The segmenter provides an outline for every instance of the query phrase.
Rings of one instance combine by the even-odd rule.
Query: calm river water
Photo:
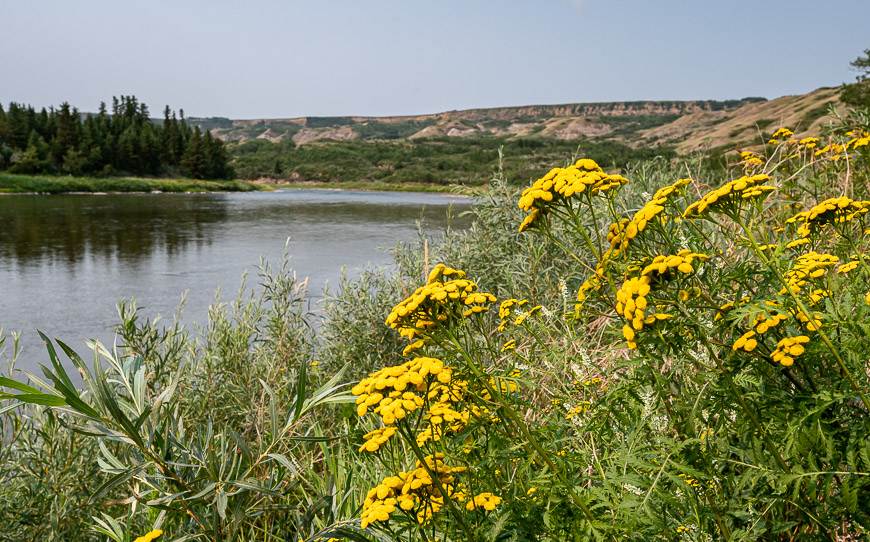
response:
[[[245,271],[254,276],[261,257],[279,265],[288,238],[291,265],[300,277],[309,276],[315,303],[325,284],[336,285],[343,266],[351,275],[363,268],[390,265],[390,250],[397,242],[414,239],[421,218],[427,232],[436,233],[447,225],[450,206],[456,211],[470,203],[466,199],[435,194],[305,190],[288,190],[270,193],[23,196],[0,196],[0,329],[21,331],[24,348],[18,367],[29,370],[46,361],[36,328],[58,337],[85,354],[84,339],[93,338],[112,342],[111,328],[117,322],[116,301],[134,296],[146,316],[160,314],[171,318],[184,292],[188,293],[184,321],[202,323],[219,287],[225,299],[234,297]]]

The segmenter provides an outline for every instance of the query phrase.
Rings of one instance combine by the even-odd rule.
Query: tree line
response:
[[[191,128],[185,119],[183,109],[177,114],[166,105],[162,121],[150,118],[148,106],[133,95],[112,98],[111,113],[103,101],[96,114],[82,113],[65,102],[56,108],[36,110],[32,106],[11,102],[5,110],[0,103],[0,169],[13,173],[111,176],[115,175],[184,176],[199,179],[225,179],[234,176],[223,142],[197,127]]]
[[[858,57],[849,64],[858,73],[855,83],[844,85],[842,90],[841,97],[844,102],[855,107],[865,107],[870,108],[870,49],[865,49],[863,55]]]

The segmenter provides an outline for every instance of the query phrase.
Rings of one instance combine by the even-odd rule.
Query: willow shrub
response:
[[[858,539],[870,526],[870,384],[867,361],[870,330],[870,262],[866,257],[868,234],[867,159],[870,137],[860,132],[797,140],[787,131],[775,132],[763,154],[743,152],[733,181],[674,179],[651,190],[639,204],[628,177],[606,173],[588,158],[549,172],[521,194],[518,207],[527,213],[518,230],[560,249],[572,262],[561,283],[577,292],[573,302],[544,306],[522,298],[497,299],[461,270],[439,264],[387,317],[386,324],[407,339],[403,362],[374,371],[353,388],[358,414],[368,430],[360,441],[359,453],[381,467],[363,501],[360,527],[391,539],[413,540],[726,539]]]
[[[48,360],[41,377],[30,373],[25,380],[0,377],[4,445],[0,454],[0,512],[4,520],[0,540],[107,540],[127,542],[158,536],[171,540],[267,540],[307,539],[351,516],[355,510],[347,480],[353,476],[352,464],[345,465],[342,450],[331,450],[332,435],[330,406],[348,401],[342,390],[342,371],[320,376],[311,366],[313,339],[308,321],[306,282],[297,281],[286,265],[278,270],[262,266],[259,295],[249,295],[246,289],[231,303],[217,302],[210,310],[208,325],[198,340],[177,322],[145,321],[133,303],[120,304],[117,348],[93,344],[92,361],[87,362],[62,341],[45,338]]]

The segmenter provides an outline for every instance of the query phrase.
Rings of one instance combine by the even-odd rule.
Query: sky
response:
[[[93,111],[114,95],[135,94],[157,113],[167,104],[192,116],[243,118],[344,115],[393,115],[430,113],[464,108],[535,104],[660,99],[718,99],[795,94],[854,80],[849,62],[870,46],[870,1],[734,0],[183,0],[165,1],[103,0],[0,0],[0,102],[24,102],[39,107],[68,101],[83,111]]]

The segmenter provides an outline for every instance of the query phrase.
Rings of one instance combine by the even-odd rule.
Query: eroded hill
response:
[[[651,101],[541,105],[462,110],[410,116],[366,117],[361,116],[234,120],[223,118],[193,118],[188,120],[226,141],[237,142],[264,140],[275,142],[291,140],[298,146],[318,141],[389,140],[416,140],[429,138],[480,137],[516,138],[531,137],[568,141],[587,138],[615,140],[630,145],[670,145],[682,153],[731,145],[750,145],[761,140],[763,131],[784,124],[801,132],[814,131],[826,120],[830,107],[841,107],[838,88],[822,88],[802,95],[786,96],[770,100],[761,98],[721,101]]]
[[[736,108],[716,111],[700,110],[682,116],[669,123],[643,130],[639,134],[641,141],[649,144],[672,145],[681,153],[727,146],[750,146],[759,144],[766,139],[765,135],[780,126],[787,126],[795,130],[798,134],[817,133],[823,124],[830,120],[830,112],[842,110],[838,88],[822,88],[807,94],[781,97],[769,101],[746,103]]]
[[[387,140],[450,137],[490,136],[506,138],[535,136],[560,140],[571,140],[583,137],[627,139],[642,131],[668,126],[685,117],[715,118],[750,105],[766,103],[763,98],[747,98],[742,100],[720,101],[651,101],[522,106],[464,110],[411,116],[373,117],[302,117],[282,119],[262,119],[232,120],[224,118],[191,118],[191,122],[227,141],[242,142],[257,139],[273,141],[291,140],[298,145],[324,140]]]

